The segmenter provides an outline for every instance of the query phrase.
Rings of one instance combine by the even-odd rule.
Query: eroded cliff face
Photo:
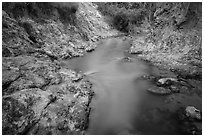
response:
[[[98,39],[118,34],[117,31],[112,30],[109,25],[105,23],[103,18],[96,9],[95,5],[91,3],[77,3],[78,5],[77,11],[75,13],[71,13],[68,10],[66,16],[66,10],[62,12],[54,7],[49,8],[52,14],[47,17],[42,17],[38,16],[33,17],[30,15],[24,14],[18,11],[20,15],[16,17],[13,14],[12,8],[6,12],[8,5],[2,15],[3,17],[3,56],[13,56],[20,55],[25,53],[34,51],[29,48],[39,49],[47,53],[56,58],[69,58],[77,56],[81,56],[87,51],[94,49],[97,46],[93,43]],[[20,7],[22,11],[26,12],[28,7]],[[61,19],[63,14],[65,19]],[[65,17],[69,15],[71,17]]]
[[[84,75],[80,73],[61,66],[59,60],[67,59],[78,56],[82,56],[88,51],[93,50],[96,46],[94,42],[102,38],[118,34],[113,30],[104,22],[103,18],[98,12],[92,3],[75,3],[77,9],[71,9],[74,15],[72,16],[65,12],[64,16],[71,16],[65,22],[60,18],[61,14],[59,8],[68,8],[65,6],[54,4],[50,11],[52,16],[49,18],[34,16],[35,11],[42,6],[46,6],[46,3],[37,4],[33,3],[21,3],[20,5],[13,3],[3,3],[2,18],[2,76],[2,116],[3,114],[2,128],[3,134],[84,134],[86,127],[87,129],[89,110],[90,112],[89,104],[93,95],[91,83],[85,79]],[[28,12],[29,8],[32,12]]]
[[[153,64],[167,68],[177,72],[184,78],[193,78],[201,80],[202,70],[202,3],[198,3],[194,2],[190,3],[184,2],[177,3],[171,2],[166,2],[162,3],[153,3],[152,13],[151,24],[148,28],[148,22],[144,23],[141,27],[145,28],[144,30],[144,34],[134,38],[132,46],[130,49],[130,53],[135,54],[144,59],[152,62]]]

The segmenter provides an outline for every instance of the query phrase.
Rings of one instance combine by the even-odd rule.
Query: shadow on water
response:
[[[136,58],[131,58],[131,61],[126,57],[130,56],[125,52],[130,48],[129,40],[124,41],[120,39],[115,38],[102,41],[98,47],[94,52],[90,53],[83,57],[76,58],[68,61],[65,64],[71,69],[78,71],[82,71],[93,84],[93,89],[96,94],[93,99],[91,105],[92,110],[90,116],[88,134],[178,134],[177,127],[176,129],[177,122],[168,112],[162,111],[162,109],[156,106],[162,106],[164,99],[164,97],[152,95],[145,91],[149,84],[147,81],[141,80],[136,80],[140,77],[145,74],[151,73],[151,69],[150,65],[144,63]]]

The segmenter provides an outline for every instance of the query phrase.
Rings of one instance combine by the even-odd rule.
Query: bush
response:
[[[138,3],[120,2],[109,2],[107,3],[96,3],[98,6],[98,10],[101,11],[102,14],[110,18],[111,21],[109,23],[114,27],[119,30],[123,32],[128,33],[133,30],[134,30],[134,27],[136,27],[140,26],[145,18],[146,14],[146,10],[142,4],[143,3]]]
[[[128,26],[129,20],[126,14],[122,13],[118,13],[118,14],[114,16],[113,21],[113,23],[117,29],[123,32],[128,32]]]
[[[78,8],[78,4],[76,3],[61,3],[35,2],[3,2],[2,7],[2,9],[6,11],[10,16],[15,18],[16,19],[27,16],[33,18],[31,19],[40,20],[44,20],[52,18],[53,19],[58,19],[58,18],[64,23],[70,23],[74,24],[75,20],[75,14]]]

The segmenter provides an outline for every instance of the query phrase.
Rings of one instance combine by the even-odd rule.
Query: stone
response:
[[[129,53],[134,54],[142,54],[143,53],[145,48],[143,47],[145,47],[144,43],[140,42],[136,40],[134,41],[133,41],[132,45],[134,46],[131,46]]]
[[[180,93],[184,93],[187,94],[185,93],[190,94],[189,88],[185,86],[182,86],[180,89]]]
[[[133,60],[133,59],[129,57],[125,57],[120,60],[123,62],[132,62]]]
[[[171,84],[170,89],[173,93],[179,93],[180,89],[179,91],[179,87],[172,85]]]
[[[199,120],[201,120],[201,114],[200,110],[199,110],[193,106],[187,106],[185,110],[186,114],[187,117]]]
[[[157,85],[161,86],[166,85],[170,85],[174,82],[178,82],[179,81],[175,78],[162,78],[158,80]]]
[[[154,94],[163,95],[171,94],[173,92],[169,89],[166,89],[162,87],[152,86],[151,87],[147,89],[147,91]]]
[[[4,57],[8,57],[12,55],[12,54],[8,48],[2,48],[2,56]]]
[[[31,89],[28,89],[22,90],[18,92],[8,96],[4,97],[2,101],[3,102],[2,105],[3,106],[2,111],[3,119],[2,123],[3,127],[2,128],[3,134],[26,134],[29,127],[30,126],[36,121],[40,118],[41,112],[48,102],[48,99],[46,99],[48,95],[47,93],[39,89],[33,89],[35,88]]]

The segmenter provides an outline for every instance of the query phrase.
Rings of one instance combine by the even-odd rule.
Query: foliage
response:
[[[28,16],[36,20],[38,20],[42,21],[45,19],[57,19],[59,18],[63,23],[67,23],[74,24],[75,20],[75,14],[78,8],[78,5],[75,3],[70,3],[66,4],[62,3],[40,2],[4,2],[2,5],[2,9],[7,12],[10,16],[16,18],[14,19],[19,19],[17,18]]]
[[[143,3],[138,3],[140,2],[135,3],[119,2],[109,2],[107,3],[96,3],[98,6],[98,10],[103,14],[111,19],[110,24],[111,22],[112,26],[119,30],[123,32],[129,33],[135,26],[140,26],[145,18],[146,14],[146,10],[143,5]]]

